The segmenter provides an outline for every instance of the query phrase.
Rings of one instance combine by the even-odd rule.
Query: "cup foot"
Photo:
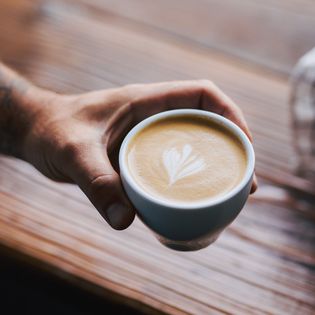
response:
[[[193,240],[185,241],[183,241],[171,240],[159,235],[156,235],[159,241],[165,246],[173,250],[180,251],[196,251],[204,248],[215,242],[220,234],[221,233],[217,233],[217,234]]]

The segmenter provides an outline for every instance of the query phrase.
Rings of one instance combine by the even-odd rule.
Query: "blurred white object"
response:
[[[293,127],[294,144],[296,152],[295,160],[297,173],[305,178],[315,182],[315,48],[314,48],[301,58],[294,69],[292,76],[292,85],[291,104]]]

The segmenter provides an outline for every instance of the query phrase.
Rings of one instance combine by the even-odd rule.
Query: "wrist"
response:
[[[24,145],[25,140],[33,126],[37,115],[46,99],[48,99],[49,92],[36,87],[5,66],[0,63],[0,153],[13,156],[18,158],[25,159]]]
[[[21,134],[21,140],[17,147],[19,150],[19,155],[18,157],[32,163],[34,155],[38,154],[39,148],[38,149],[39,142],[36,138],[38,137],[39,129],[42,133],[45,127],[45,123],[48,119],[49,114],[52,110],[53,101],[57,96],[57,94],[37,87],[33,85],[30,85],[23,95],[19,101],[19,107],[23,116],[23,123],[24,125],[23,130],[23,134]]]

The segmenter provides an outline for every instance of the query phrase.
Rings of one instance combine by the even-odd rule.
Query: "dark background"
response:
[[[27,314],[34,315],[61,315],[65,314],[70,315],[94,315],[103,314],[110,315],[142,315],[140,312],[124,306],[120,304],[116,304],[108,300],[89,294],[83,290],[73,286],[57,277],[36,269],[31,265],[16,259],[9,255],[0,254],[0,293],[1,309],[0,313],[3,315]]]

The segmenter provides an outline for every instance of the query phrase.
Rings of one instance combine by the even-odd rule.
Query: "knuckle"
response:
[[[198,80],[198,84],[200,88],[202,91],[212,89],[215,87],[215,83],[214,85],[213,81],[206,79],[200,79],[202,80]]]
[[[115,186],[118,180],[118,175],[114,173],[110,173],[108,174],[104,174],[100,175],[93,179],[91,181],[89,185],[89,192],[91,197],[96,200],[98,204],[104,200],[104,191],[106,191],[106,199],[110,199],[110,196],[114,194],[115,192]]]
[[[243,113],[240,107],[233,103],[229,106],[228,106],[230,111],[236,115],[237,117],[242,118],[243,118]]]
[[[124,99],[127,101],[129,101],[136,100],[141,94],[142,96],[146,88],[146,86],[142,84],[128,84],[123,86],[119,89],[119,91],[120,95],[124,95]]]
[[[71,140],[69,141],[68,141],[62,146],[61,151],[61,158],[66,162],[70,162],[77,161],[81,155],[81,154],[84,150],[85,145],[86,146],[82,141],[78,140]]]
[[[121,87],[121,88],[124,92],[128,93],[128,94],[133,92],[143,86],[144,85],[135,83],[133,84],[128,84]]]
[[[241,111],[239,107],[233,104],[222,104],[222,107],[224,111],[225,116],[230,119],[233,119],[239,122],[240,121],[242,120],[243,116]]]

